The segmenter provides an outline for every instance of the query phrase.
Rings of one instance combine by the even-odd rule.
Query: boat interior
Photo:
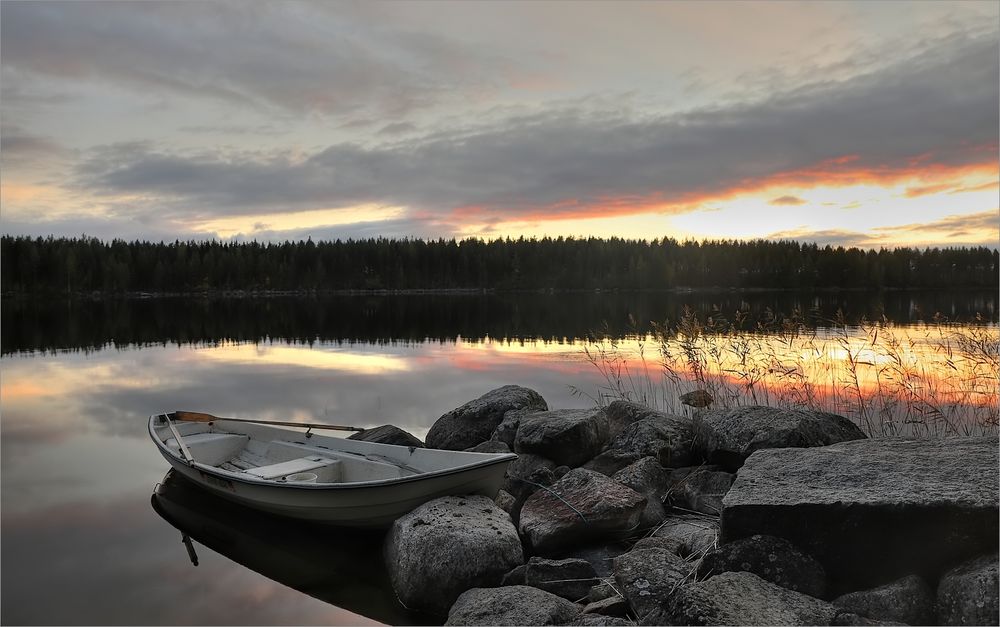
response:
[[[256,478],[283,483],[340,483],[373,481],[402,478],[435,469],[413,467],[413,460],[402,461],[387,455],[360,450],[349,450],[368,443],[287,431],[282,431],[285,435],[299,438],[308,442],[273,439],[260,425],[245,425],[221,420],[214,423],[174,421],[170,425],[162,415],[154,421],[153,428],[156,435],[170,451],[178,452],[181,448],[175,435],[180,437],[186,452],[196,462],[232,473],[250,475]],[[407,447],[399,447],[405,452]]]

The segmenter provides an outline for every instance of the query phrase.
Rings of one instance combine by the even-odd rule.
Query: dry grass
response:
[[[751,325],[745,312],[737,312],[731,320],[719,314],[701,318],[687,310],[678,322],[657,327],[652,334],[617,340],[598,334],[584,348],[587,357],[605,379],[595,400],[602,404],[617,399],[636,401],[670,413],[691,413],[677,398],[683,393],[701,388],[714,397],[713,409],[758,405],[827,411],[851,417],[870,437],[908,436],[933,437],[951,435],[996,434],[1000,415],[1000,342],[996,325],[980,319],[958,324],[939,316],[920,324],[901,326],[884,320],[848,324],[840,314],[832,320],[807,321],[798,311],[789,316],[770,315]]]

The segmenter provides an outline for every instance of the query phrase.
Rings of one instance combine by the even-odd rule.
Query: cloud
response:
[[[957,246],[964,245],[997,247],[997,235],[1000,230],[1000,214],[996,210],[966,215],[952,215],[933,222],[877,227],[865,232],[843,229],[811,230],[805,226],[768,234],[766,239],[785,239],[812,242],[822,246],[852,246],[860,248],[873,248],[909,245],[927,245],[934,241],[934,246],[951,245]],[[941,241],[941,232],[945,239]]]
[[[795,196],[785,195],[771,200],[769,204],[781,206],[793,206],[806,204],[806,200]]]
[[[989,231],[996,235],[1000,232],[1000,213],[996,211],[987,211],[973,214],[959,215],[951,215],[936,221],[928,223],[916,223],[897,226],[877,227],[874,231],[896,233],[900,232],[919,233],[946,231],[953,231],[953,236],[978,231]]]
[[[62,158],[69,155],[69,151],[52,138],[34,134],[18,126],[6,125],[0,128],[0,156],[5,166],[28,164],[42,162],[56,158]]]
[[[304,113],[343,114],[365,110],[371,115],[392,117],[481,90],[489,90],[517,67],[505,56],[440,35],[406,32],[384,26],[356,6],[344,3],[323,6],[301,3],[248,5],[239,2],[103,4],[82,1],[78,3],[4,3],[0,42],[7,82],[18,86],[25,76],[100,82],[139,91],[218,100],[233,106],[259,108],[296,115]]]
[[[776,95],[768,101],[644,118],[613,112],[593,112],[579,107],[539,111],[473,127],[451,129],[382,145],[335,144],[297,160],[282,154],[182,154],[146,144],[113,147],[92,154],[78,167],[78,186],[108,196],[141,194],[159,200],[155,210],[176,218],[207,211],[222,214],[251,214],[306,207],[335,207],[371,203],[398,206],[466,219],[570,217],[684,208],[701,201],[779,183],[805,185],[875,182],[931,175],[941,177],[971,166],[994,167],[998,131],[997,46],[994,36],[947,38],[935,49],[878,72],[833,84],[820,83]]]

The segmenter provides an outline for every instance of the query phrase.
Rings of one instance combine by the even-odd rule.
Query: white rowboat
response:
[[[440,496],[478,494],[494,497],[502,484],[506,468],[517,456],[511,453],[494,454],[407,447],[313,434],[312,429],[331,428],[352,429],[322,425],[301,425],[305,432],[259,421],[220,418],[191,412],[173,412],[149,417],[149,434],[166,461],[179,473],[211,492],[256,509],[292,518],[352,527],[384,527],[423,503]]]

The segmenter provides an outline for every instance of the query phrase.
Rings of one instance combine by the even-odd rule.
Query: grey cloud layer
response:
[[[346,206],[370,202],[437,212],[472,206],[487,208],[484,218],[526,215],[540,210],[549,215],[579,211],[578,204],[554,205],[569,200],[595,207],[619,199],[634,203],[649,199],[670,201],[752,185],[764,179],[848,155],[857,157],[848,167],[876,171],[910,167],[910,160],[921,155],[921,164],[959,165],[992,160],[998,136],[998,46],[995,32],[985,36],[955,36],[913,58],[871,74],[836,83],[816,83],[762,102],[664,117],[639,118],[612,114],[593,114],[579,108],[544,112],[469,129],[383,145],[336,144],[299,161],[280,156],[234,157],[207,154],[189,156],[139,145],[98,153],[79,166],[77,184],[93,192],[146,194],[169,201],[160,209],[177,217],[207,209],[220,214],[241,214],[298,208]],[[986,155],[971,148],[987,146]]]
[[[511,60],[436,35],[383,30],[353,4],[201,2],[191,3],[8,2],[3,4],[1,47],[4,69],[63,80],[98,81],[192,97],[210,97],[238,106],[254,105],[289,113],[399,115],[451,97],[449,92],[462,86],[464,93],[490,88],[511,66]],[[15,73],[7,81],[17,86]]]

